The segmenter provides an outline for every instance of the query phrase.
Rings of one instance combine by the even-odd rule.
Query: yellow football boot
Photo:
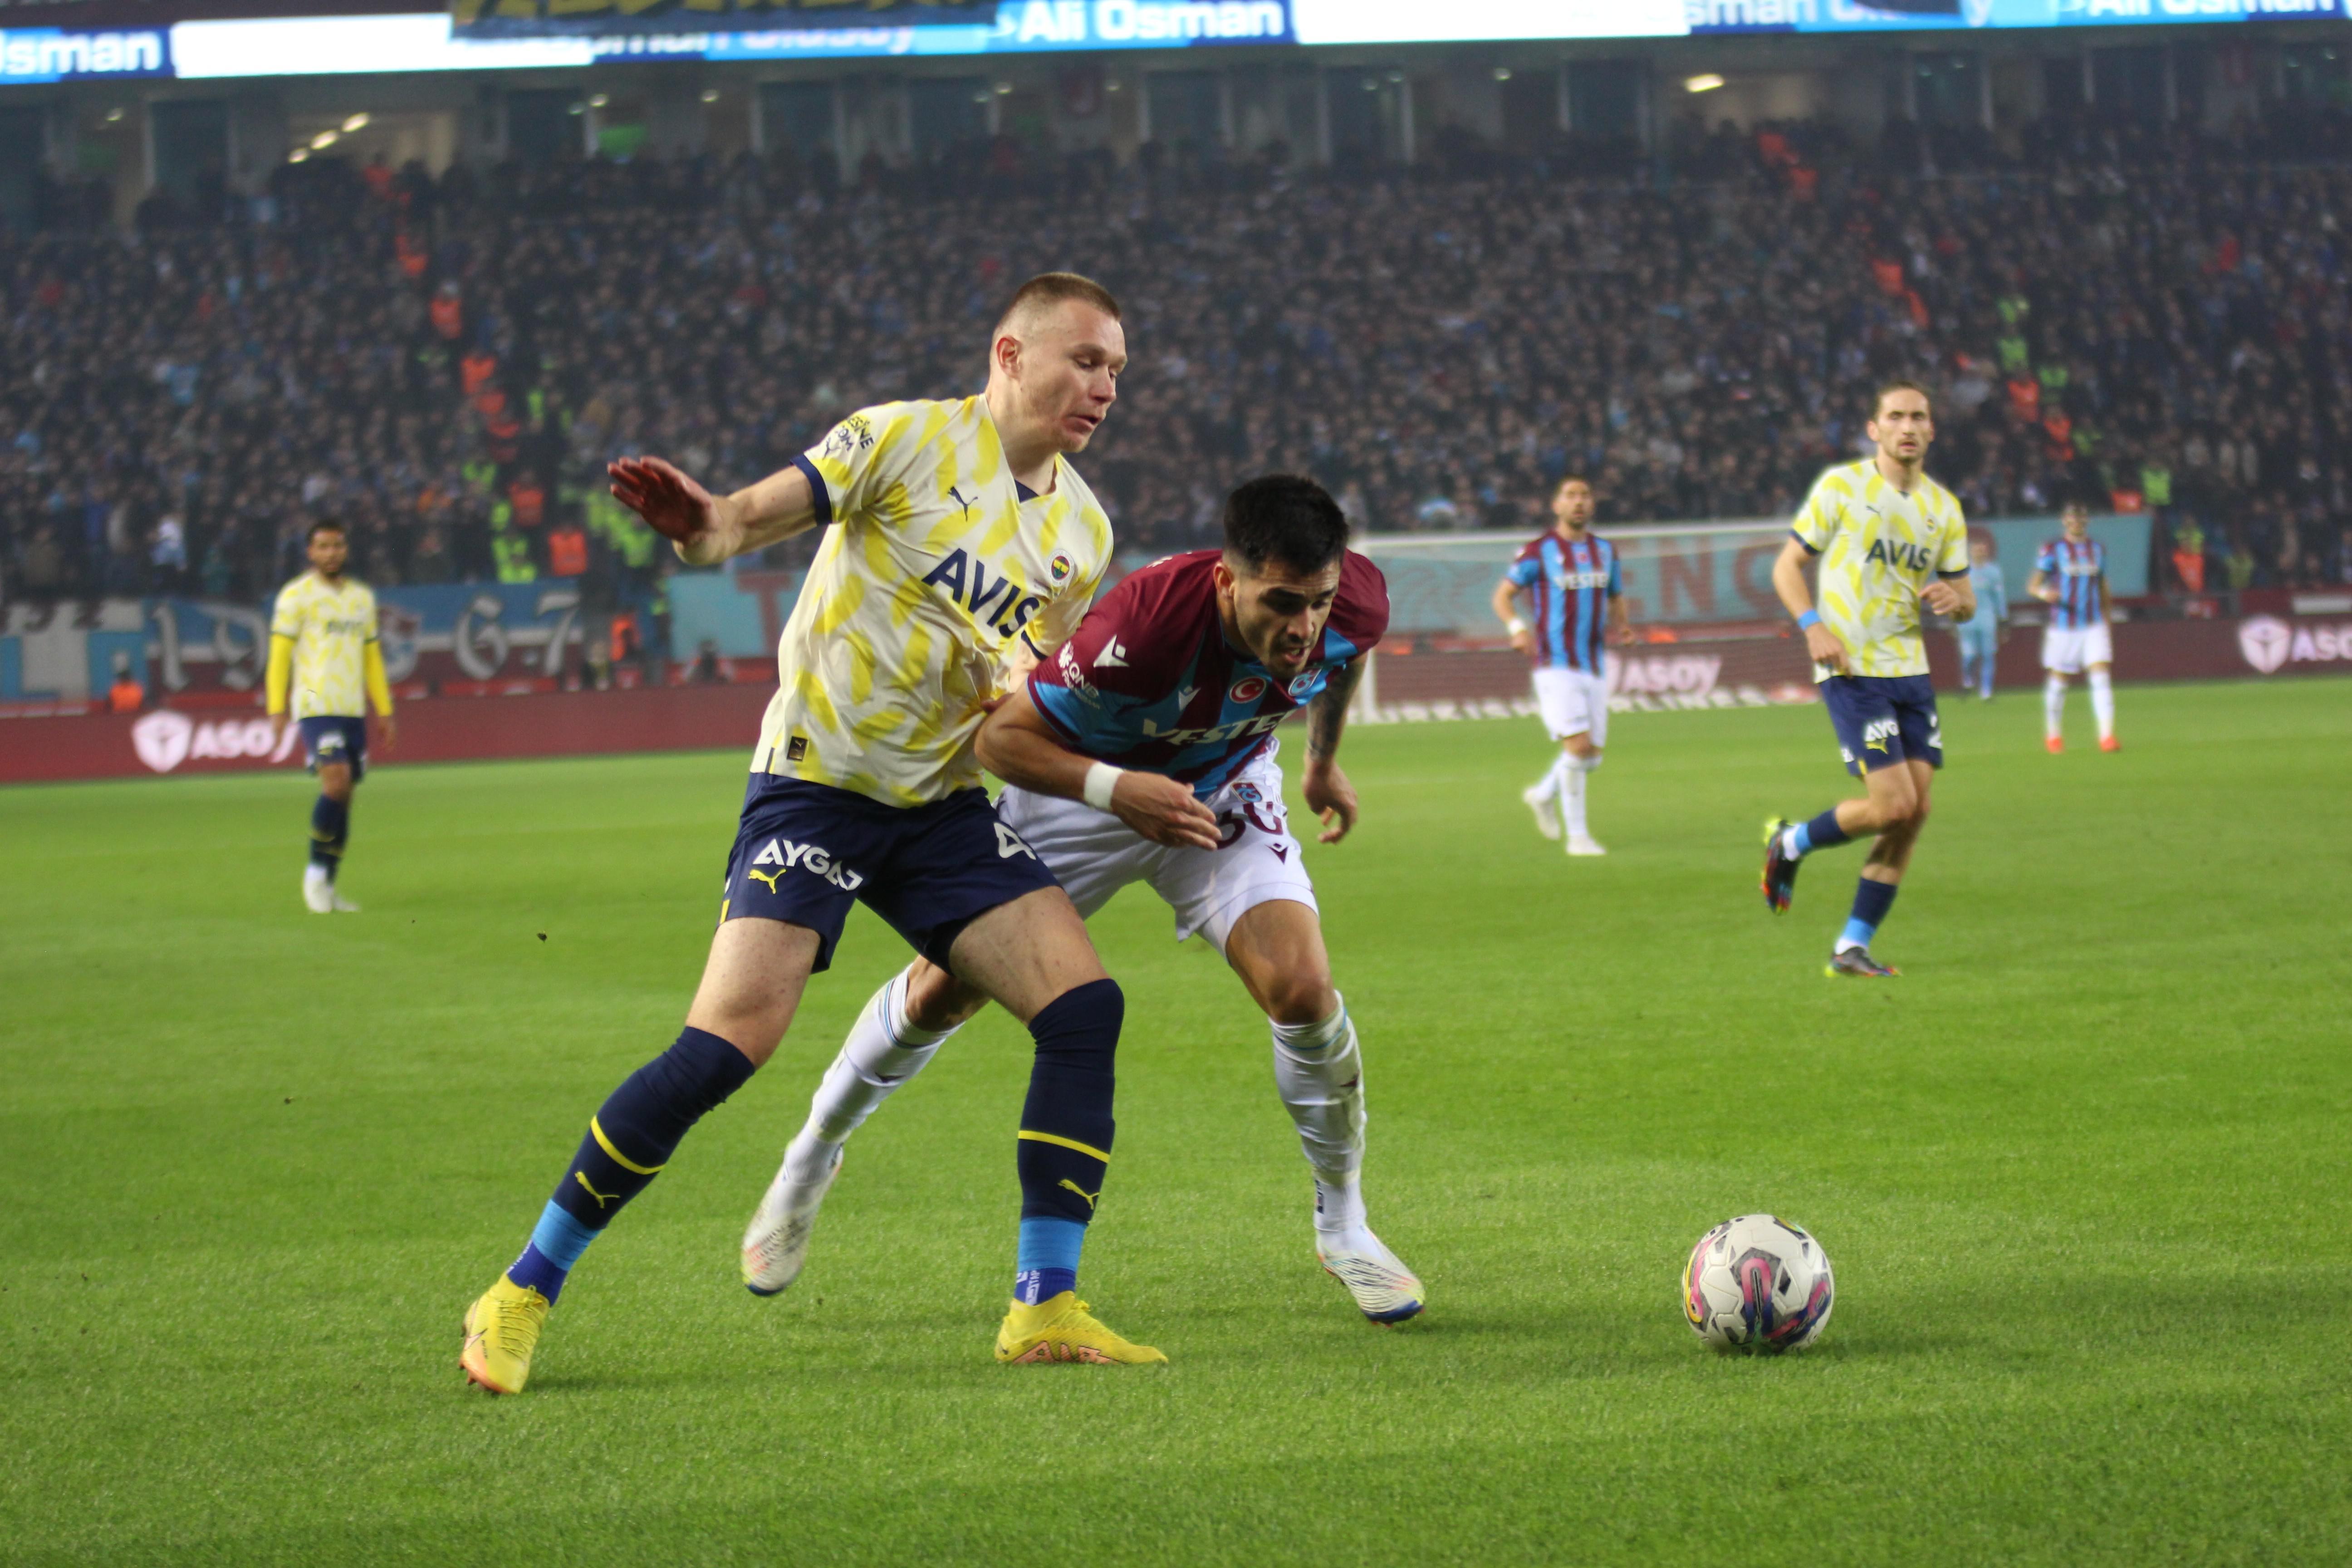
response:
[[[532,1355],[551,1303],[536,1289],[517,1285],[505,1274],[467,1311],[461,1366],[471,1382],[495,1394],[520,1394],[529,1378]]]
[[[1168,1358],[1157,1349],[1129,1342],[1090,1316],[1088,1305],[1076,1299],[1074,1291],[1065,1291],[1034,1305],[1012,1302],[996,1341],[995,1358],[1003,1364],[1030,1364],[1058,1362],[1109,1365],[1166,1363]]]

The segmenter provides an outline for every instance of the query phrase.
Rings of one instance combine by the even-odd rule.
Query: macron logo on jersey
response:
[[[950,599],[1002,636],[1009,637],[1018,630],[1044,602],[1043,596],[1028,593],[1008,572],[991,579],[986,564],[960,547],[950,552],[923,580],[927,584],[945,587]]]
[[[1094,665],[1096,668],[1128,668],[1128,662],[1122,644],[1115,637],[1095,658]]]

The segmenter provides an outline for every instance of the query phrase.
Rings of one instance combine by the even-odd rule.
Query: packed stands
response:
[[[1937,472],[1979,516],[2047,512],[2066,498],[2156,512],[2167,587],[2314,586],[2352,574],[2352,307],[2345,286],[2352,174],[2334,120],[2196,138],[2037,124],[2014,153],[1900,125],[1866,151],[1821,125],[1685,129],[1657,164],[1603,148],[1509,160],[1458,139],[1412,173],[1342,166],[1312,174],[1154,149],[1123,168],[1099,153],[1043,163],[1003,141],[912,172],[870,165],[845,184],[827,158],[661,158],[429,173],[314,162],[283,168],[267,197],[187,211],[152,202],[130,233],[96,226],[97,203],[67,187],[44,195],[48,227],[0,240],[0,591],[14,598],[175,592],[253,600],[298,569],[301,527],[327,512],[351,524],[362,574],[382,584],[579,574],[607,596],[646,583],[667,560],[601,492],[601,465],[622,452],[662,453],[719,489],[769,472],[865,402],[976,390],[989,318],[1018,279],[1044,267],[1083,268],[1123,296],[1135,364],[1086,468],[1130,545],[1175,549],[1202,539],[1233,480],[1274,467],[1314,472],[1372,530],[1532,526],[1550,480],[1571,469],[1599,476],[1606,520],[1764,517],[1790,510],[1819,467],[1853,450],[1874,381],[1916,375],[1941,395]]]

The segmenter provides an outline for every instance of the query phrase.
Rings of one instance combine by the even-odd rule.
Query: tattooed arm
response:
[[[1307,803],[1326,826],[1318,839],[1325,844],[1339,842],[1354,826],[1360,813],[1356,793],[1336,761],[1336,753],[1346,725],[1347,712],[1364,668],[1365,656],[1360,656],[1329,673],[1324,689],[1307,706],[1308,736],[1302,789]]]

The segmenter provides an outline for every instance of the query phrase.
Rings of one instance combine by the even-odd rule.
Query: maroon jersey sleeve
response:
[[[1326,647],[1336,652],[1334,639],[1347,643],[1350,651],[1339,657],[1350,658],[1372,648],[1388,631],[1390,606],[1385,577],[1376,564],[1366,556],[1351,551],[1345,557],[1339,589],[1326,632]]]

